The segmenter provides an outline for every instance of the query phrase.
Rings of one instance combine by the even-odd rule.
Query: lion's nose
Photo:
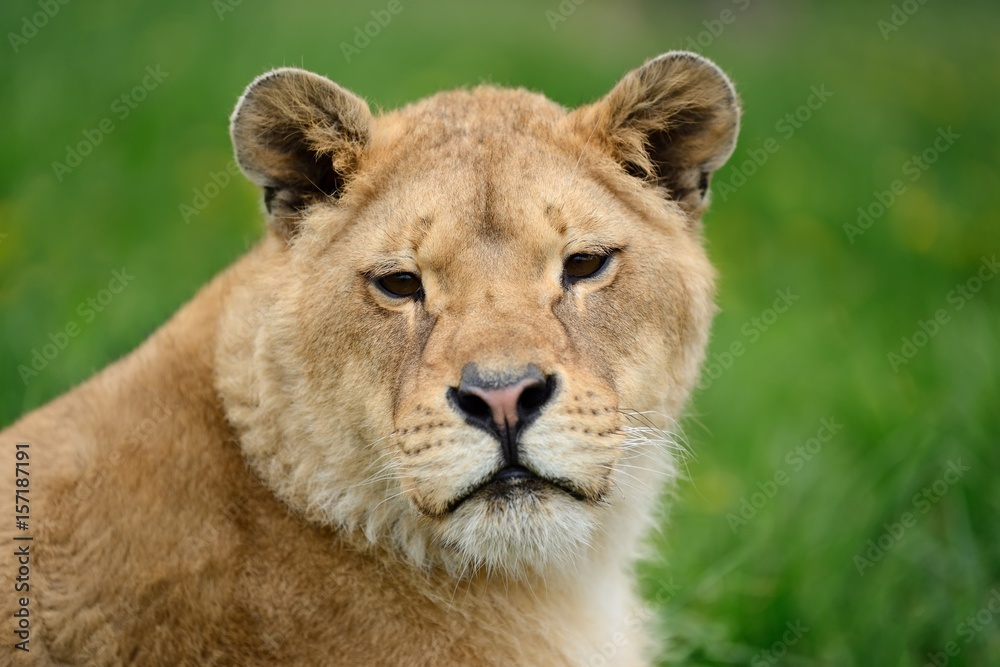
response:
[[[495,372],[483,370],[473,364],[467,364],[463,369],[459,386],[448,390],[451,402],[468,423],[495,434],[503,440],[535,419],[552,396],[555,389],[555,376],[545,376],[534,364],[515,372]]]

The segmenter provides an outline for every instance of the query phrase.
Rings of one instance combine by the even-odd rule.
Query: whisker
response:
[[[631,490],[638,494],[647,494],[651,492],[651,489],[646,484],[644,489],[630,483],[619,477],[615,478],[610,480],[612,485],[618,488],[620,494],[623,500],[625,498],[625,494],[620,490],[623,488]],[[640,482],[642,480],[636,480]]]
[[[369,513],[369,515],[374,514],[382,504],[399,497],[405,494],[407,490],[402,490],[384,499],[375,506]]]
[[[669,478],[673,478],[674,474],[668,471],[658,470],[649,467],[629,465],[627,464],[616,463],[615,467],[619,469],[624,468],[628,468],[660,475]]]
[[[695,458],[687,442],[679,422],[668,415],[655,411],[640,411],[623,408],[617,411],[631,422],[640,426],[626,425],[621,427],[622,432],[627,436],[622,446],[623,450],[643,448],[648,446],[681,455],[681,458]],[[665,422],[669,428],[661,428],[650,419],[651,415]]]

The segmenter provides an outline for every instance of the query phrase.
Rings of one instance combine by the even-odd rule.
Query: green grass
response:
[[[705,220],[709,250],[722,275],[719,314],[710,353],[717,360],[737,341],[744,350],[697,395],[685,428],[695,456],[654,560],[642,567],[642,581],[671,637],[665,664],[922,665],[954,640],[960,650],[947,664],[982,666],[1000,656],[1000,615],[971,632],[959,625],[1000,590],[1000,385],[1000,279],[988,280],[969,300],[948,297],[1000,249],[996,111],[1000,47],[989,31],[1000,19],[996,5],[927,3],[885,40],[876,22],[891,15],[892,3],[814,3],[781,8],[752,1],[673,10],[652,2],[583,3],[552,31],[544,13],[559,2],[480,5],[403,0],[403,10],[348,64],[340,48],[383,2],[339,7],[334,3],[242,3],[220,17],[209,3],[68,3],[15,53],[8,40],[0,52],[0,331],[0,425],[56,396],[136,346],[199,287],[260,236],[258,193],[240,177],[232,180],[186,225],[180,212],[230,161],[226,118],[246,82],[273,65],[300,65],[322,72],[387,109],[444,88],[487,81],[538,89],[568,106],[595,99],[628,69],[662,50],[685,47],[728,7],[736,18],[701,49],[732,74],[746,106],[743,131],[734,161],[717,174],[714,206]],[[115,127],[60,183],[51,165],[106,117]],[[40,374],[24,383],[17,370],[71,321],[81,329]],[[853,243],[844,229],[898,178],[907,188]],[[123,267],[136,278],[90,321],[76,309]],[[942,308],[949,319],[907,362],[893,369],[888,358]],[[142,81],[147,65],[170,74],[123,119],[111,104]],[[855,559],[907,512],[914,518],[884,555],[859,575]],[[949,127],[960,136],[914,181],[904,165]],[[777,474],[785,475],[751,520],[734,532],[729,515]],[[790,135],[778,121],[807,102],[813,85],[834,93]],[[928,505],[913,500],[959,460],[969,468]],[[19,32],[35,3],[5,3],[0,10],[4,33]],[[793,452],[817,434],[824,418],[843,426],[806,461]],[[733,192],[742,164],[771,137],[779,147]],[[787,312],[770,318],[776,289],[799,296]],[[789,645],[781,644],[787,622],[809,629]]]

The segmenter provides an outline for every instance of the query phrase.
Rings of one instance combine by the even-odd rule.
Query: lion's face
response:
[[[484,567],[514,574],[576,561],[601,542],[633,541],[672,464],[670,431],[698,371],[712,312],[712,272],[702,250],[697,227],[707,176],[731,150],[738,111],[728,81],[702,59],[673,55],[654,61],[625,80],[604,102],[569,113],[533,93],[488,88],[444,94],[379,119],[366,119],[355,97],[316,76],[287,70],[254,83],[234,115],[234,137],[242,167],[266,188],[277,236],[270,271],[241,296],[229,317],[258,313],[254,340],[222,334],[220,388],[249,460],[277,495],[308,517],[356,533],[422,564],[440,563],[459,571]],[[682,91],[664,101],[660,152],[649,129],[636,147],[627,107],[641,78],[642,70],[670,65],[654,87],[673,81]],[[293,154],[291,124],[306,123],[301,139],[321,167]],[[705,98],[701,133],[691,133],[691,98]],[[686,141],[705,157],[663,164]],[[710,152],[706,132],[718,134]],[[300,110],[313,97],[309,114]]]

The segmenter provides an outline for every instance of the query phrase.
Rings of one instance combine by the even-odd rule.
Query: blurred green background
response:
[[[723,277],[709,366],[684,426],[694,457],[653,556],[640,571],[666,637],[665,665],[1000,665],[1000,603],[1000,280],[990,259],[1000,253],[997,92],[1000,88],[1000,10],[995,3],[879,2],[769,4],[752,0],[699,3],[514,1],[494,4],[402,0],[402,11],[348,59],[343,49],[386,3],[139,2],[128,0],[56,3],[46,16],[44,2],[3,2],[0,65],[0,425],[53,398],[136,346],[213,275],[242,253],[262,232],[257,192],[243,179],[223,177],[230,155],[226,117],[251,78],[273,66],[296,65],[322,72],[383,108],[392,108],[444,88],[488,82],[538,89],[567,106],[595,99],[646,58],[671,48],[695,48],[718,62],[735,80],[746,107],[741,141],[733,160],[717,174],[706,228],[709,250]],[[19,373],[72,322],[80,329],[35,377]],[[120,294],[102,293],[116,269],[135,276]],[[67,173],[67,150],[81,142],[94,144]],[[615,649],[605,638],[594,637],[594,666]]]

